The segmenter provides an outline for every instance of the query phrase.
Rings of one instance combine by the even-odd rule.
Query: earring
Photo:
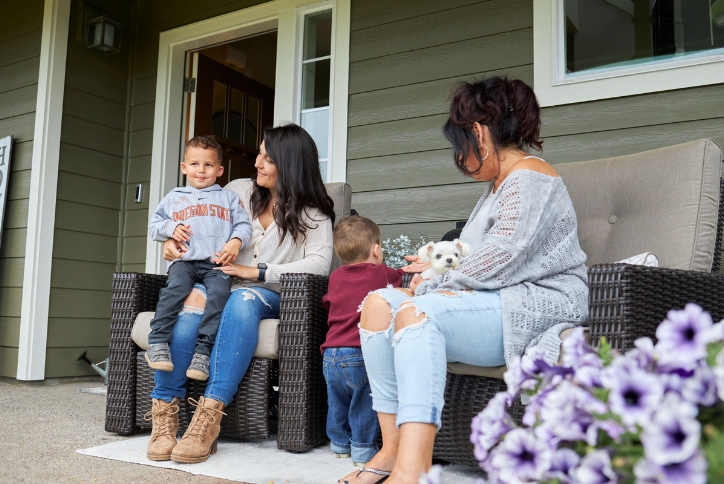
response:
[[[483,157],[481,161],[483,161],[487,159],[489,155],[489,152],[487,148],[485,146],[484,148],[486,149],[486,153],[485,157]]]

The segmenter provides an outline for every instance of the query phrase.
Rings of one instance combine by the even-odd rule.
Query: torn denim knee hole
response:
[[[201,295],[204,299],[205,301],[207,298],[207,293],[203,290],[195,287],[192,289],[192,293],[195,293]]]
[[[399,308],[397,314],[401,311],[408,308],[414,308],[413,315],[414,317],[418,317],[423,316],[421,320],[401,328],[394,333],[392,341],[393,348],[399,340],[406,331],[410,329],[418,329],[422,327],[429,319],[423,310],[416,306],[413,301],[405,301]]]
[[[426,315],[422,320],[416,323],[411,324],[400,329],[394,333],[392,340],[391,346],[395,346],[400,340],[403,336],[403,334],[409,330],[418,330],[423,327],[428,320]]]
[[[385,339],[390,340],[390,334],[392,330],[393,326],[392,324],[386,329],[382,331],[372,331],[361,327],[361,324],[358,324],[359,331],[362,338],[365,343],[372,337],[376,335],[381,334],[385,336]]]
[[[447,297],[454,297],[458,298],[462,296],[461,295],[460,292],[446,291],[440,291],[436,293]],[[469,292],[467,291],[460,291],[463,292]]]
[[[263,304],[271,309],[273,307],[266,301],[261,293],[255,290],[250,288],[244,289],[243,298],[244,301],[250,300],[253,301],[258,297]]]
[[[183,314],[190,314],[203,315],[205,309],[201,308],[195,307],[194,306],[184,305],[181,311],[178,312],[179,316]]]

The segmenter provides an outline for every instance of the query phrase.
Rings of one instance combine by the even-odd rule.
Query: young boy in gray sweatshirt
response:
[[[197,135],[186,143],[181,169],[187,178],[187,186],[176,188],[163,198],[151,219],[149,230],[152,239],[161,242],[171,238],[185,245],[187,250],[169,265],[167,285],[161,290],[154,318],[151,322],[150,346],[145,355],[150,368],[165,371],[173,371],[169,345],[172,335],[172,328],[187,296],[196,282],[206,287],[207,300],[202,319],[198,329],[197,343],[193,357],[186,373],[187,377],[198,380],[207,380],[209,375],[209,358],[218,328],[222,311],[230,295],[231,279],[216,267],[234,262],[241,247],[249,243],[252,230],[248,214],[241,204],[237,194],[216,184],[216,180],[223,172],[221,146],[213,139]]]

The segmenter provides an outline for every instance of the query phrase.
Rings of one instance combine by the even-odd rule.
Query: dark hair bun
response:
[[[539,138],[540,132],[540,109],[534,92],[525,82],[518,80],[510,80],[506,77],[494,77],[471,83],[461,83],[452,92],[449,118],[444,127],[444,134],[454,147],[456,164],[465,172],[464,162],[473,146],[477,149],[477,140],[472,133],[472,125],[476,122],[489,127],[495,147],[506,147],[514,144],[520,148],[531,147],[540,151],[543,143]]]

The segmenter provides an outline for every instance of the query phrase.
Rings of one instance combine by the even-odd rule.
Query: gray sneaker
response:
[[[198,353],[194,353],[191,364],[187,370],[186,376],[191,379],[204,381],[208,379],[209,375],[209,356],[203,355]]]
[[[151,344],[145,354],[145,358],[150,368],[163,371],[172,371],[174,367],[171,358],[170,349],[168,343],[157,343],[155,344]]]

